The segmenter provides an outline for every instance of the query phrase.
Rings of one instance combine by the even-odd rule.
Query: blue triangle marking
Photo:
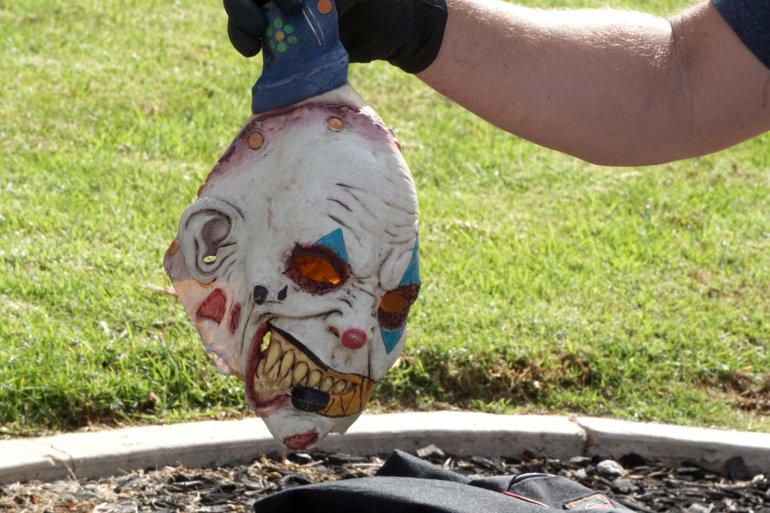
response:
[[[415,243],[410,262],[399,285],[400,286],[411,284],[420,284],[419,259],[419,238]]]
[[[342,229],[338,227],[337,229],[324,236],[316,242],[316,244],[323,245],[329,248],[337,254],[342,260],[346,262],[348,261],[348,257],[345,246]]]
[[[402,337],[404,330],[403,328],[394,330],[390,330],[382,328],[380,330],[387,353],[391,353]]]

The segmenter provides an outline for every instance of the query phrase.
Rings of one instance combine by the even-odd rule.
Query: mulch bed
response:
[[[197,512],[204,513],[253,512],[252,504],[261,497],[290,487],[326,481],[375,475],[387,455],[364,457],[324,453],[286,455],[267,455],[246,465],[201,469],[169,467],[92,480],[13,484],[0,487],[0,512],[59,513],[80,513]],[[740,458],[735,458],[727,465],[729,476],[721,476],[694,466],[666,467],[632,454],[615,461],[599,458],[576,457],[566,461],[526,456],[521,459],[470,457],[453,457],[430,445],[416,453],[423,459],[470,476],[512,475],[528,472],[543,472],[562,475],[605,493],[633,510],[644,512],[684,511],[689,513],[732,512],[770,513],[770,481],[764,475],[750,475]]]

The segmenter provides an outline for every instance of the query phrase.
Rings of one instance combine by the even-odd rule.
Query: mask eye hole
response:
[[[313,246],[306,246],[296,245],[288,260],[286,274],[298,285],[305,290],[312,293],[325,293],[343,284],[347,279],[350,273],[348,264],[343,261],[330,249],[324,246],[317,245]]]
[[[409,284],[397,288],[384,294],[380,302],[378,310],[378,319],[381,326],[386,329],[397,329],[404,326],[411,306],[416,300],[419,292],[419,284]]]
[[[331,285],[338,285],[342,279],[329,261],[321,257],[313,255],[305,255],[295,259],[293,263],[299,274],[303,277],[310,280]]]
[[[379,309],[385,313],[389,313],[393,314],[402,312],[410,306],[409,299],[403,295],[396,292],[392,291],[385,294],[381,300],[379,307]]]

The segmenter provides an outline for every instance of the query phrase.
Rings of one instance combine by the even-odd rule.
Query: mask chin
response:
[[[353,415],[339,419],[331,431],[332,433],[345,434],[351,426],[358,419],[361,414],[361,411],[357,414]]]
[[[335,427],[339,420],[326,418],[317,414],[297,411],[291,407],[277,411],[263,420],[271,434],[287,448],[292,451],[310,450],[331,432],[335,431]]]

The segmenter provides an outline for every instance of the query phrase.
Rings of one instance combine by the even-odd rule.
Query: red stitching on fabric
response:
[[[504,495],[511,497],[530,503],[544,507],[550,507],[545,504],[530,498],[513,493],[509,491],[504,491]]]

